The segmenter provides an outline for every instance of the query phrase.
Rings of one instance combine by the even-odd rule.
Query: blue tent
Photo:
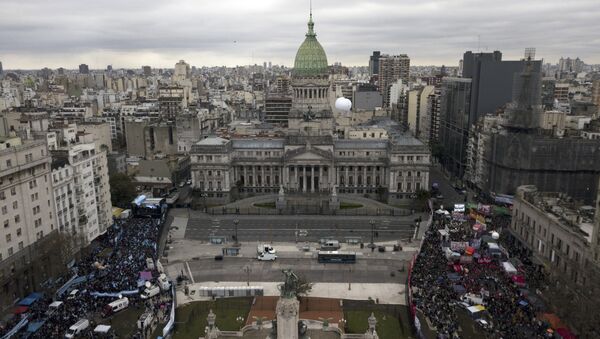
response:
[[[42,293],[35,292],[33,293],[32,293],[28,296],[20,301],[18,305],[23,306],[30,306],[43,296]]]
[[[466,288],[464,286],[460,285],[454,285],[452,286],[455,293],[456,292],[458,294],[462,294],[466,293]]]
[[[45,319],[44,321],[32,322],[29,323],[27,328],[27,332],[29,332],[34,333],[38,331],[41,326],[45,323]]]

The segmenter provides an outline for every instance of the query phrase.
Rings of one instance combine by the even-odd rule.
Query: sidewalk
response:
[[[371,298],[374,300],[379,300],[379,304],[387,304],[406,305],[405,290],[406,284],[384,283],[351,283],[341,282],[339,283],[314,283],[311,291],[306,296],[340,299],[365,300]],[[187,285],[189,290],[196,290],[201,287],[246,287],[247,283],[243,281],[239,282],[231,282],[223,281],[221,282],[200,282]],[[262,287],[264,292],[264,296],[280,296],[281,293],[278,288],[281,282],[262,282],[250,281],[250,286]],[[180,306],[193,301],[212,300],[212,297],[205,297],[197,296],[200,293],[194,293],[196,296],[186,295],[181,289],[177,291],[177,300],[178,306]]]

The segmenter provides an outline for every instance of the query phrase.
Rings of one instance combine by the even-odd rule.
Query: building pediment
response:
[[[286,152],[285,157],[286,161],[328,161],[332,160],[332,155],[330,152],[322,150],[317,148],[312,148],[308,149],[305,147],[300,148]]]

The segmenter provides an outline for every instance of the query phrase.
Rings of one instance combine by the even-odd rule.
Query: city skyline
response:
[[[26,4],[10,0],[4,3],[5,18],[0,25],[0,39],[10,42],[0,46],[0,57],[5,69],[37,69],[45,67],[75,69],[81,63],[89,64],[91,69],[103,69],[110,63],[116,68],[137,68],[147,64],[157,68],[169,68],[181,58],[195,66],[228,66],[260,64],[264,61],[291,66],[296,48],[304,33],[308,16],[308,2],[255,1],[251,3],[236,1],[222,1],[217,3],[184,1],[166,4],[158,2],[136,1],[121,3],[109,1],[78,8],[76,1],[64,0],[48,4],[41,2]],[[372,3],[357,1],[314,1],[313,6],[315,30],[330,58],[329,62],[361,66],[368,64],[368,57],[374,49],[391,54],[408,53],[412,65],[441,65],[456,66],[465,50],[502,51],[506,59],[519,59],[525,47],[537,47],[537,57],[554,64],[561,57],[578,57],[590,64],[600,63],[600,40],[593,34],[600,29],[600,23],[593,19],[600,14],[600,3],[593,1],[562,2],[558,1],[535,2],[524,4],[513,1],[485,5],[486,11],[481,11],[480,2],[466,1],[439,2],[393,1],[379,1]],[[548,32],[552,32],[552,41],[548,40]]]

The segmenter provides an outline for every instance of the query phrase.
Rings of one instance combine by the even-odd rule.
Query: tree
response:
[[[426,190],[420,189],[415,192],[415,198],[413,201],[413,208],[416,209],[423,210],[427,208],[427,202],[430,197],[431,197],[431,193]]]
[[[296,291],[295,293],[298,297],[307,295],[312,289],[313,283],[311,283],[307,280],[305,276],[301,275],[297,277],[299,278],[298,279],[296,287]]]
[[[136,195],[135,185],[132,180],[127,174],[117,173],[110,177],[109,182],[111,195],[112,205],[124,208],[127,208]]]

